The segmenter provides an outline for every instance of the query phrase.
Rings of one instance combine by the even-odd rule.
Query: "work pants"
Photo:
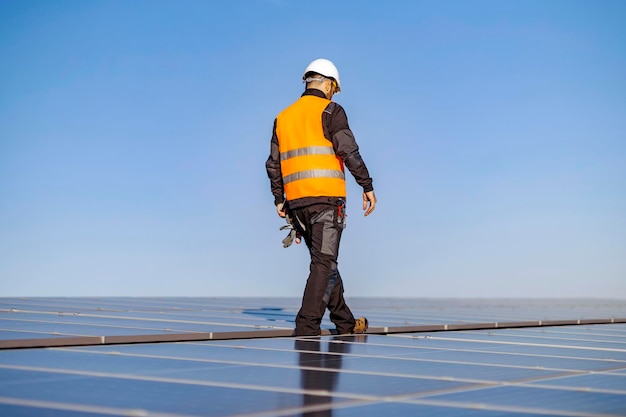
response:
[[[304,239],[310,253],[310,273],[307,280],[302,300],[302,304],[296,318],[296,335],[301,336],[320,335],[320,324],[327,308],[330,310],[330,320],[334,323],[339,334],[349,333],[353,331],[355,323],[354,317],[343,297],[344,288],[337,264],[340,239],[345,223],[345,203],[339,207],[335,204],[317,204],[293,210],[291,214],[294,219],[294,223]]]

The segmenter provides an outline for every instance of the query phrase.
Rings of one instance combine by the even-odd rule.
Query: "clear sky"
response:
[[[379,202],[373,215],[363,218],[360,205],[361,191],[348,173],[348,225],[342,240],[340,267],[348,296],[465,297],[626,297],[626,1],[361,1],[312,2],[277,0],[223,1],[14,1],[0,2],[0,296],[301,296],[308,270],[306,246],[281,247],[283,220],[276,215],[265,168],[274,116],[302,93],[301,72],[311,60],[322,57],[333,60],[341,73],[342,93],[334,98],[344,107],[372,177]]]

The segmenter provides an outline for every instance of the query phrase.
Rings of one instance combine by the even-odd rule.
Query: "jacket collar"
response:
[[[303,96],[311,95],[326,99],[326,95],[320,90],[316,89],[306,89],[302,95]]]

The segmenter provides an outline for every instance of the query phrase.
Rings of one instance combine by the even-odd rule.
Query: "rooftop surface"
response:
[[[626,300],[564,299],[491,300],[487,299],[348,299],[355,314],[369,317],[370,331],[365,335],[334,335],[329,320],[323,322],[324,334],[318,338],[298,338],[291,336],[300,300],[285,298],[0,298],[0,416],[252,416],[504,416],[626,416]]]

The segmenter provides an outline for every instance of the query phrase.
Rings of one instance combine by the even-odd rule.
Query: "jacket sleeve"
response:
[[[335,153],[343,160],[344,164],[352,174],[358,184],[362,187],[364,192],[368,192],[373,190],[373,181],[369,174],[368,170],[359,152],[359,148],[352,132],[350,129],[345,111],[339,104],[332,102],[325,110],[323,114],[323,120],[324,132],[327,138],[332,142]]]
[[[281,168],[280,165],[280,155],[278,143],[278,139],[276,133],[276,119],[274,123],[272,136],[270,144],[270,154],[266,162],[266,169],[268,177],[270,181],[271,191],[274,197],[274,204],[277,205],[284,202],[284,192]]]

